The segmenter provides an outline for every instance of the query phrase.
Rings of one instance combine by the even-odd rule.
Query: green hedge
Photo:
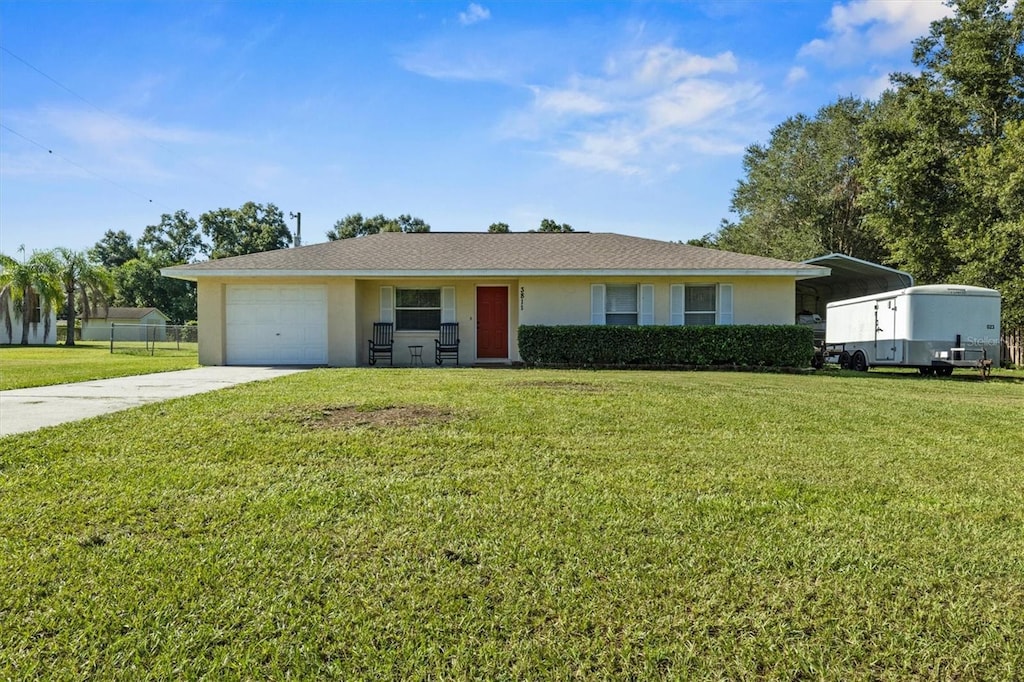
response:
[[[813,354],[813,332],[809,327],[793,325],[685,326],[521,326],[518,331],[519,353],[527,365],[608,366],[724,366],[809,367]]]

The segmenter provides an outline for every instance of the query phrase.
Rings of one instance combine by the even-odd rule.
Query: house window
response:
[[[395,292],[395,330],[400,331],[435,331],[440,329],[442,313],[441,288],[397,288]]]
[[[716,285],[686,285],[685,290],[685,304],[684,324],[688,326],[711,325],[716,324]]]
[[[670,288],[670,325],[733,325],[733,285],[728,283],[722,284],[673,284]]]
[[[42,298],[36,294],[34,290],[29,290],[25,301],[28,314],[29,322],[35,324],[42,322]]]
[[[605,325],[638,325],[638,298],[636,285],[618,285],[608,284],[605,289]]]
[[[591,325],[654,325],[654,286],[650,284],[630,284],[626,285],[616,284],[591,284]]]

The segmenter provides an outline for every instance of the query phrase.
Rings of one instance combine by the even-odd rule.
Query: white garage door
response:
[[[284,285],[280,286],[252,285],[228,285],[226,291],[226,363],[230,365],[322,365],[327,363],[327,295],[325,286]]]

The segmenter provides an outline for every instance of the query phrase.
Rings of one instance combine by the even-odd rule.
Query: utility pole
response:
[[[297,223],[296,236],[295,234],[294,247],[301,247],[301,212],[290,212],[290,216],[292,219],[296,219]]]

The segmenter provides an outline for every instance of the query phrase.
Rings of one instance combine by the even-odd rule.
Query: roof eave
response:
[[[523,270],[519,269],[427,270],[307,270],[255,269],[193,270],[172,267],[161,269],[161,276],[191,281],[206,277],[227,278],[311,278],[334,277],[369,278],[407,278],[556,277],[566,276],[571,277],[587,276],[596,277],[718,277],[793,277],[797,279],[806,279],[830,275],[830,269],[824,267],[770,268],[624,269],[580,269],[576,270],[552,269]]]

